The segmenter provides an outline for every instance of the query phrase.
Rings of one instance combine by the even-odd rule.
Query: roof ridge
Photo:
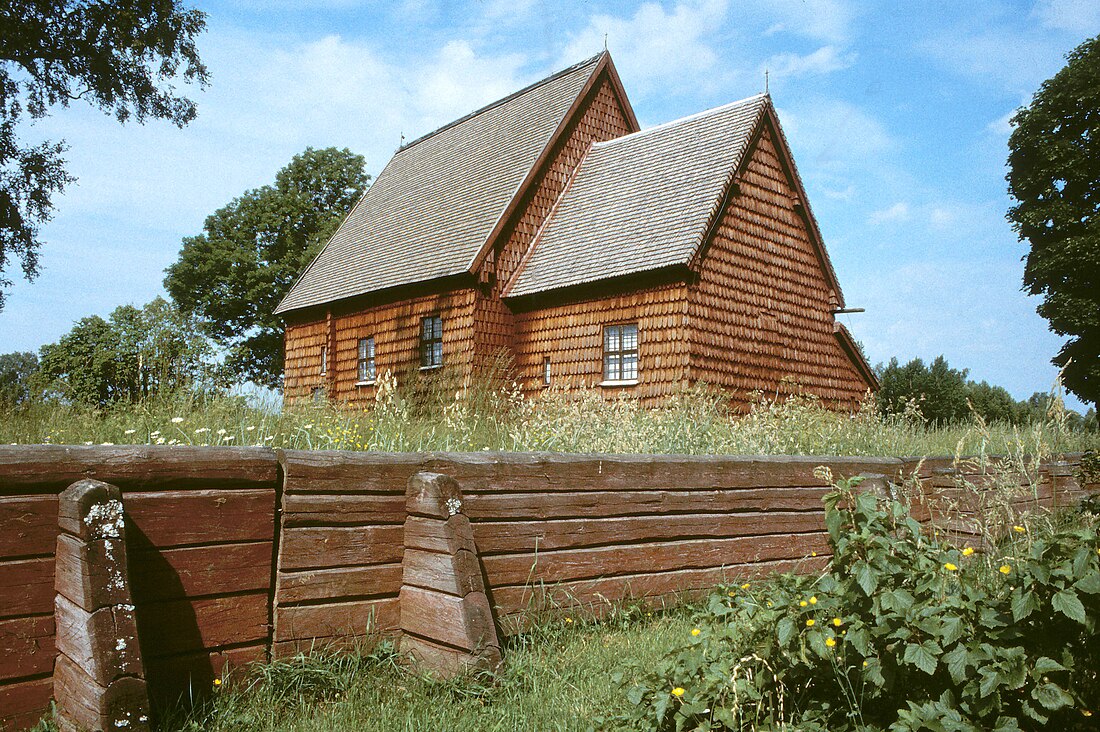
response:
[[[656,125],[639,131],[600,142],[594,143],[592,147],[607,147],[620,142],[672,127],[676,126],[717,114],[732,108],[760,99],[770,99],[770,95],[764,92],[732,102]]]
[[[495,108],[503,105],[541,86],[556,80],[573,72],[597,62],[608,51],[601,51],[600,53],[532,83],[521,89],[450,122],[397,148],[395,155],[405,151],[414,146],[449,129],[457,126]]]

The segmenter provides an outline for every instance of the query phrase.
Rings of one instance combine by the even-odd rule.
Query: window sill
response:
[[[355,382],[355,386],[358,387],[372,386],[376,384],[376,382],[373,378],[372,380],[360,381]]]
[[[423,372],[437,370],[442,368],[442,363],[437,365],[427,366],[423,366],[419,367],[419,371]]]
[[[599,383],[598,386],[603,387],[620,387],[633,386],[639,383],[639,379],[629,379],[627,380],[606,380]]]

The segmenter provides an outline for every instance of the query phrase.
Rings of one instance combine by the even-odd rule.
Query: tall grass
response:
[[[238,396],[199,397],[180,393],[135,404],[123,404],[101,409],[55,403],[38,403],[0,414],[0,443],[256,445],[287,448],[386,451],[531,451],[699,454],[946,455],[1067,452],[1096,448],[1100,442],[1097,432],[1071,429],[1055,408],[1046,420],[1021,427],[974,421],[947,426],[927,426],[916,414],[881,417],[870,401],[851,413],[828,410],[814,397],[800,396],[778,401],[760,398],[746,415],[733,414],[720,394],[699,387],[673,396],[659,409],[644,408],[633,398],[606,399],[598,389],[551,388],[535,399],[523,399],[514,383],[491,388],[469,384],[413,391],[401,389],[385,374],[376,400],[365,408],[313,403],[282,410],[276,398],[259,402]]]

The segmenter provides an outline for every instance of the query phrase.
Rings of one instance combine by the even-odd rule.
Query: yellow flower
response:
[[[868,663],[865,659],[862,664],[863,667],[867,667],[868,665]]]
[[[675,687],[671,692],[671,694],[677,697],[681,697],[685,693],[685,689],[681,687]]]
[[[1011,566],[1006,564],[1000,566],[998,571],[1003,574],[1008,575],[1011,571]]]
[[[839,627],[842,625],[842,619],[838,617],[837,617],[832,620],[834,626]]]
[[[816,621],[815,620],[811,618],[806,620],[806,626],[808,627],[812,627],[814,626]]]
[[[566,617],[565,620],[566,623],[572,623],[573,621],[574,620],[570,617]]]
[[[732,591],[728,592],[728,594],[729,597],[734,597],[735,595],[736,594]]]
[[[813,557],[819,556],[818,555],[816,551],[812,551],[811,554],[812,558]]]
[[[741,585],[741,589],[746,590],[748,590],[750,587],[750,583],[746,583]]]
[[[836,641],[835,639],[830,637],[825,640],[825,642],[826,646],[831,648],[835,646],[836,645]]]
[[[773,605],[772,601],[768,600],[767,599],[766,603],[768,607],[772,607]]]
[[[220,678],[216,678],[212,681],[215,686],[219,686],[222,684],[222,680]]]
[[[1019,533],[1025,533],[1026,529],[1022,526],[1018,525],[1015,525],[1012,527],[1014,532]]]
[[[1091,717],[1093,713],[1090,710],[1084,709],[1081,712],[1082,716],[1087,717]]]
[[[944,568],[948,570],[949,571],[957,571],[958,567],[952,563],[949,562],[944,564]]]
[[[696,636],[700,635],[701,631],[701,630],[697,628],[693,628],[695,629],[692,629],[691,634],[692,636]]]
[[[809,603],[812,605],[817,603],[817,599],[816,596],[811,596],[810,600],[809,598]]]
[[[974,548],[968,546],[962,550],[962,555],[965,556],[970,556],[975,552]]]
[[[799,602],[799,606],[801,607],[805,607],[809,604],[804,600]]]

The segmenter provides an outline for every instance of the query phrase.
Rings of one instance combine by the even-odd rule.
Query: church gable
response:
[[[726,203],[694,265],[698,278],[689,290],[691,380],[735,389],[735,399],[747,405],[754,390],[779,397],[807,391],[835,403],[855,403],[874,385],[872,374],[860,355],[845,348],[832,311],[842,304],[842,297],[821,243],[774,115],[769,113],[762,121],[750,153],[731,184]]]

